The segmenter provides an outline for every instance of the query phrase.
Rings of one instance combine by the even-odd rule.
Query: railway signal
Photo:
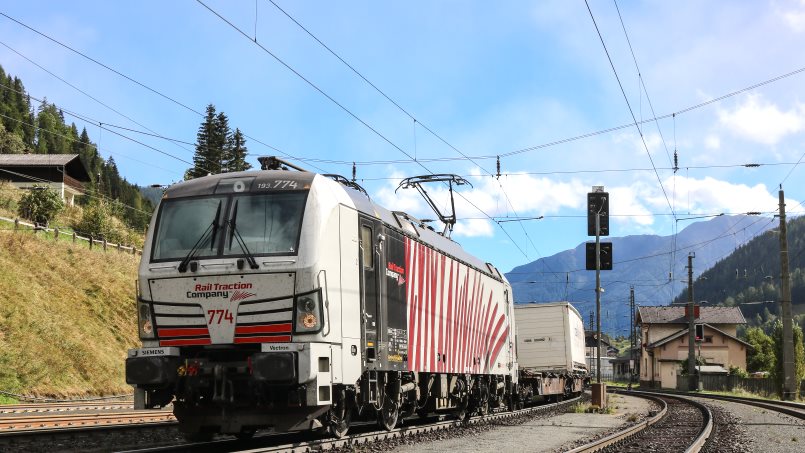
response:
[[[596,214],[599,218],[599,236],[609,236],[609,194],[603,191],[603,186],[593,186],[593,191],[587,194],[588,224],[588,236],[596,236]]]
[[[702,342],[704,337],[703,332],[703,324],[696,324],[695,327],[695,341],[698,342]]]
[[[612,270],[612,264],[613,260],[612,253],[612,242],[600,242],[600,270]],[[586,270],[596,270],[596,243],[586,243]]]

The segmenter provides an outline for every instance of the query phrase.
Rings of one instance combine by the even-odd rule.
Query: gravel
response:
[[[471,426],[439,433],[432,433],[394,441],[376,443],[359,451],[392,451],[396,453],[423,453],[448,451],[461,452],[467,451],[496,453],[505,452],[541,452],[564,451],[572,447],[582,439],[588,441],[595,437],[606,435],[621,428],[643,420],[652,407],[647,400],[629,396],[610,395],[609,403],[616,411],[612,414],[567,413],[566,409],[518,417],[479,426]]]
[[[639,453],[648,451],[655,452],[684,452],[687,448],[699,434],[703,426],[703,416],[699,408],[680,400],[659,396],[666,401],[668,407],[666,416],[656,423],[641,431],[634,436],[607,447],[601,451],[614,453],[631,452]]]
[[[698,399],[707,404],[713,411],[718,423],[717,430],[728,430],[716,447],[707,451],[733,451],[737,452],[760,451],[766,453],[800,453],[805,451],[805,421],[772,411],[743,404],[707,399]],[[720,421],[715,412],[730,414]]]

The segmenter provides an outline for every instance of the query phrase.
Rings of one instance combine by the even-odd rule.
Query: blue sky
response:
[[[610,193],[612,235],[668,234],[691,223],[682,219],[700,215],[758,211],[770,218],[777,207],[777,187],[783,183],[789,212],[803,212],[805,164],[795,165],[805,154],[805,71],[694,109],[689,108],[805,67],[805,1],[625,1],[615,2],[590,0],[590,7],[615,68],[617,80],[584,1],[513,1],[309,2],[273,0],[386,95],[381,94],[319,44],[268,0],[203,1],[264,47],[337,102],[343,109],[196,1],[92,2],[29,1],[0,3],[0,11],[201,113],[211,102],[248,136],[249,160],[257,167],[256,156],[279,154],[312,170],[351,176],[351,162],[357,162],[357,178],[377,203],[425,218],[434,218],[414,190],[395,190],[400,178],[429,173],[457,173],[472,182],[457,200],[459,222],[452,236],[471,252],[505,270],[571,248],[586,240],[585,200],[592,185],[604,185]],[[100,129],[99,123],[178,158],[191,162],[193,147],[115,128],[121,126],[194,143],[201,116],[73,53],[5,17],[0,17],[0,62],[8,73],[21,77],[32,97],[47,99],[92,121],[65,116],[87,130],[105,157],[113,156],[125,178],[139,185],[180,180],[188,164]],[[678,114],[641,125],[643,140],[635,125],[574,140],[567,139],[634,123],[629,107],[638,121]],[[99,103],[30,63],[9,48],[37,63],[123,115]],[[544,219],[498,223],[493,220],[540,216]],[[441,204],[446,203],[442,188],[432,189]],[[679,171],[671,170],[675,149],[679,157]],[[501,177],[495,178],[497,156],[501,156]]]

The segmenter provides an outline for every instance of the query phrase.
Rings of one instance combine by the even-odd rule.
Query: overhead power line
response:
[[[607,48],[587,0],[585,0],[585,3],[601,43],[626,103],[631,116],[640,136],[644,148],[653,168],[659,184],[671,212],[674,213],[674,209],[666,192],[647,145],[644,136],[635,116],[632,108],[619,77],[616,69]]]
[[[346,113],[395,149],[402,153],[411,160],[415,162],[427,172],[433,174],[433,172],[423,164],[417,161],[413,156],[365,121],[351,110],[338,101],[267,48],[258,42],[241,29],[215,10],[200,0],[195,0],[201,5],[250,42],[259,48],[303,81],[308,85]],[[461,193],[455,192],[465,201],[493,221],[495,220]],[[527,257],[527,253],[518,245],[507,231],[499,223],[498,225],[501,229],[518,249],[523,255]]]
[[[153,88],[110,66],[40,31],[1,11],[0,15],[60,46],[109,71],[133,83],[186,110],[196,114],[201,117],[205,116],[203,113],[179,101],[173,97]],[[293,159],[297,158],[244,132],[244,137],[254,142],[262,145],[277,152],[284,157],[288,157]],[[312,166],[323,173],[329,173],[319,168],[315,166]]]

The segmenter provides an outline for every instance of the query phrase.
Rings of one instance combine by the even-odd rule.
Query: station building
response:
[[[636,322],[640,330],[641,347],[639,368],[640,372],[640,385],[646,387],[676,389],[678,381],[682,382],[682,362],[688,358],[689,323],[685,305],[673,305],[671,306],[641,306],[637,307]],[[702,357],[706,364],[701,368],[702,373],[726,374],[731,366],[746,369],[747,348],[751,345],[736,337],[738,324],[746,324],[746,320],[738,307],[697,307],[694,311],[696,324],[702,325],[702,338],[695,346],[696,355]]]

